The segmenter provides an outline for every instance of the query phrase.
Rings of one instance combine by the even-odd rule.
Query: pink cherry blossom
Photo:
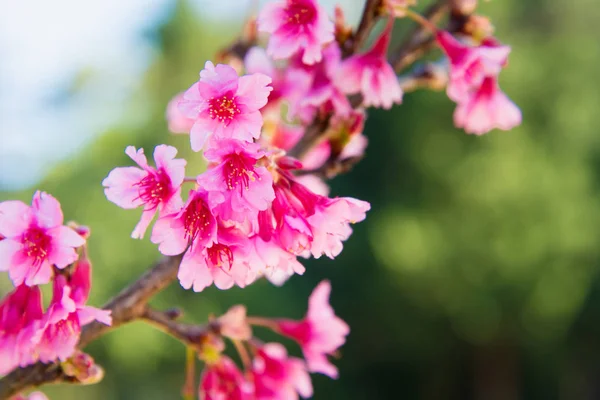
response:
[[[247,319],[247,311],[245,306],[241,305],[237,305],[232,307],[224,314],[218,318],[218,323],[221,335],[234,340],[249,340],[252,336],[252,331]]]
[[[183,93],[179,93],[170,100],[167,106],[166,113],[166,117],[168,124],[168,128],[172,133],[179,134],[189,134],[192,127],[194,123],[194,120],[187,117],[183,114],[179,108],[179,103],[183,98]]]
[[[42,319],[42,323],[33,340],[35,344],[35,351],[39,356],[39,360],[46,363],[51,362],[57,359],[64,361],[74,353],[81,333],[81,327],[95,320],[107,325],[111,325],[112,319],[108,310],[102,310],[84,305],[88,298],[91,285],[90,277],[91,271],[90,263],[86,260],[78,264],[69,281],[65,276],[59,275],[55,277],[53,289],[53,297],[49,307]]]
[[[20,285],[4,298],[0,306],[0,375],[4,375],[19,366],[24,366],[36,361],[31,340],[37,326],[36,324],[41,318],[43,314],[40,289],[36,286],[31,287],[24,285]]]
[[[484,134],[495,128],[503,130],[509,130],[521,124],[522,118],[520,109],[501,91],[495,78],[493,77],[486,77],[477,91],[472,93],[470,97],[464,100],[458,104],[454,114],[454,122],[457,127],[462,128],[468,133],[479,135]]]
[[[450,64],[450,82],[447,89],[447,93],[450,98],[456,102],[460,102],[469,96],[469,92],[476,90],[480,87],[486,77],[497,77],[507,62],[508,56],[511,50],[509,46],[500,45],[495,40],[489,39],[485,41],[479,46],[470,46],[462,43],[456,39],[449,33],[445,31],[440,31],[437,36],[438,43],[448,57]]]
[[[159,145],[154,149],[154,158],[157,168],[149,167],[143,149],[136,150],[133,146],[128,146],[125,153],[141,167],[121,167],[113,169],[102,183],[105,188],[105,194],[108,199],[120,207],[127,209],[131,209],[143,206],[143,211],[141,219],[134,229],[131,236],[135,238],[142,238],[155,215],[158,211],[159,217],[179,210],[183,202],[181,198],[181,188],[185,175],[186,159],[176,159],[177,149],[171,146]]]
[[[256,400],[278,400],[282,399],[293,400],[297,400],[300,396],[307,398],[312,396],[313,390],[310,378],[303,360],[292,357],[288,357],[287,351],[284,346],[278,343],[267,343],[258,349],[252,363],[252,375],[255,387],[255,396]]]
[[[327,355],[333,355],[339,347],[343,345],[350,330],[347,324],[337,316],[329,303],[329,296],[332,288],[328,281],[322,281],[314,290],[309,299],[309,306],[306,318],[300,321],[284,320],[278,321],[278,329],[280,333],[297,341],[302,348],[308,367],[308,371],[321,373],[329,376],[334,379],[338,377],[338,372],[336,367],[328,361]]]
[[[234,362],[229,358],[221,355],[218,361],[207,365],[203,371],[200,378],[199,393],[200,400],[253,400],[254,398],[251,384],[245,380],[242,374]]]
[[[268,98],[267,107],[272,105],[275,107],[279,106],[281,100],[286,97],[290,89],[291,82],[285,79],[285,71],[276,67],[263,48],[255,46],[249,50],[244,59],[244,65],[248,74],[263,74],[270,77],[272,80],[272,90]]]
[[[217,238],[209,247],[191,247],[184,255],[179,268],[178,277],[181,286],[186,289],[192,288],[195,292],[200,292],[214,283],[216,287],[223,290],[231,288],[234,284],[240,287],[245,287],[249,281],[254,280],[250,270],[245,261],[248,253],[248,239],[245,234],[234,228],[219,227]]]
[[[281,0],[265,5],[258,18],[258,30],[271,34],[267,48],[267,53],[276,59],[285,59],[303,50],[302,62],[309,65],[319,62],[322,58],[321,48],[334,40],[334,24],[329,18],[326,11],[320,6],[316,0]]]
[[[197,181],[200,186],[208,192],[208,201],[212,209],[224,220],[233,220],[241,222],[248,218],[254,218],[258,212],[267,209],[275,197],[272,185],[273,181],[271,174],[264,166],[260,166],[258,162],[265,154],[256,143],[244,143],[234,140],[216,141],[205,153],[205,156],[214,166],[198,177]]]
[[[313,119],[319,109],[323,109],[328,112],[332,112],[337,115],[347,115],[353,110],[341,87],[336,81],[336,77],[339,71],[341,59],[341,51],[337,42],[332,42],[323,51],[323,59],[319,63],[309,66],[303,65],[297,62],[293,63],[288,69],[286,78],[291,82],[287,96],[290,103],[289,117],[298,118],[302,121],[307,123]]]
[[[310,225],[313,236],[313,240],[311,244],[310,251],[315,258],[319,258],[323,254],[332,259],[341,253],[343,246],[342,242],[349,238],[352,232],[350,224],[362,221],[366,217],[365,213],[370,209],[370,204],[363,201],[351,198],[321,198],[318,204],[315,208],[315,212],[306,219]]]
[[[252,243],[251,252],[245,260],[251,270],[252,274],[255,278],[264,277],[277,286],[281,286],[290,277],[295,274],[302,275],[305,271],[305,267],[300,263],[295,255],[285,250],[279,245],[272,241],[264,241],[258,235],[250,239]]]
[[[19,201],[7,201],[0,203],[0,235],[5,237],[0,242],[0,271],[8,271],[11,279],[15,285],[25,284],[29,286],[48,283],[53,275],[52,265],[62,270],[77,259],[75,248],[82,246],[86,241],[72,229],[63,225],[63,215],[59,202],[52,196],[44,192],[38,191],[34,194],[31,207]]]
[[[362,93],[364,105],[389,109],[395,103],[401,103],[402,97],[402,90],[394,70],[387,60],[387,52],[391,37],[393,22],[390,22],[387,27],[370,50],[363,54],[354,55],[343,61],[336,75],[337,85],[343,89],[344,93],[351,94]]]
[[[511,47],[501,45],[493,38],[485,39],[480,46],[469,46],[460,42],[447,32],[443,31],[437,35],[438,43],[447,55],[450,62],[450,82],[447,89],[448,96],[458,104],[454,114],[455,126],[464,128],[466,132],[480,135],[486,133],[495,128],[509,130],[521,123],[522,117],[519,108],[498,88],[498,75],[507,62]]]
[[[183,253],[189,245],[191,251],[209,246],[216,240],[217,230],[217,222],[208,204],[208,193],[202,189],[191,190],[186,203],[179,212],[164,216],[157,221],[152,232],[151,241],[156,244],[159,244],[159,251],[165,255],[175,255]]]
[[[268,97],[272,89],[270,85],[272,79],[265,74],[256,73],[239,77],[236,71],[229,65],[219,64],[215,67],[212,62],[207,61],[204,68],[200,73],[200,80],[192,85],[184,94],[183,100],[179,102],[179,108],[185,116],[195,121],[190,132],[191,146],[194,151],[201,151],[210,135],[220,139],[235,139],[250,142],[259,137],[263,123],[263,119],[259,110],[267,104]]]

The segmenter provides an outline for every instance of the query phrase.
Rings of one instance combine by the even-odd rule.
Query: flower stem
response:
[[[434,35],[436,35],[438,31],[437,27],[430,21],[426,18],[417,12],[414,11],[408,8],[402,10],[405,14],[408,17],[430,31]]]
[[[196,352],[194,348],[187,346],[186,349],[186,379],[184,385],[182,389],[182,395],[185,400],[195,400],[195,376],[196,356]]]
[[[251,368],[251,361],[248,352],[246,348],[242,342],[238,340],[231,340],[240,356],[240,358],[245,369],[248,370]]]

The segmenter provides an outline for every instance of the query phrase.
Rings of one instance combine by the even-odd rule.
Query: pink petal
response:
[[[56,245],[72,247],[76,248],[86,243],[85,239],[72,229],[66,226],[60,226],[49,231],[48,230],[49,235],[53,238],[53,241]]]
[[[205,259],[202,251],[195,252],[188,250],[184,256],[179,267],[178,278],[180,283],[183,288],[188,289],[192,288],[196,292],[200,292],[213,283],[213,278]]]
[[[256,73],[260,73],[264,74],[273,78],[275,71],[274,66],[272,62],[268,57],[265,50],[261,47],[255,46],[250,49],[246,55],[244,59],[244,63],[247,73],[252,74]]]
[[[144,203],[139,196],[139,190],[137,185],[148,173],[138,167],[120,167],[112,170],[107,177],[103,180],[102,184],[105,188],[105,194],[108,200],[122,208],[127,209],[132,209],[140,206]]]
[[[38,223],[41,227],[50,228],[62,225],[63,221],[63,215],[60,204],[54,197],[44,192],[37,191],[34,195],[32,202],[32,210]]]
[[[14,263],[15,255],[22,250],[22,244],[16,241],[9,239],[0,240],[0,271],[7,271],[13,267]]]
[[[274,89],[269,85],[272,83],[272,79],[267,75],[259,73],[254,73],[254,74],[242,76],[239,80],[237,95],[241,103],[247,106],[249,111],[255,111],[260,109],[266,105],[270,92]]]
[[[207,128],[206,124],[203,121],[199,120],[194,123],[190,132],[190,137],[192,150],[196,152],[201,151],[208,137],[212,133]]]
[[[20,201],[5,201],[0,203],[0,235],[7,237],[14,237],[19,236],[28,229],[32,219],[33,214],[29,206]]]
[[[112,324],[111,310],[104,310],[89,306],[85,306],[77,310],[81,326],[85,325],[95,320],[109,326]]]
[[[146,170],[149,168],[145,154],[143,148],[138,149],[138,150],[133,146],[128,146],[126,149],[125,153],[135,162],[143,169]]]
[[[135,239],[141,239],[143,238],[148,227],[152,221],[156,213],[156,210],[144,210],[140,220],[132,232],[131,237]]]

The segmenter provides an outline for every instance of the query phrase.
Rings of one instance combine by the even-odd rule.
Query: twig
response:
[[[181,256],[165,257],[133,283],[106,304],[103,308],[112,311],[113,322],[110,327],[97,322],[93,322],[83,328],[78,348],[83,348],[92,341],[124,324],[140,318],[144,315],[147,309],[147,303],[150,298],[165,288],[176,279],[179,265],[181,261]],[[72,379],[64,374],[58,363],[46,364],[39,362],[27,367],[17,369],[0,380],[0,399],[7,399],[24,390],[44,384],[62,382],[77,383]]]
[[[343,50],[344,57],[350,55],[357,51],[368,36],[377,19],[382,0],[367,0],[364,7],[360,23],[356,31],[352,37],[344,43]]]
[[[170,318],[168,314],[151,308],[147,308],[141,318],[146,322],[183,343],[192,348],[198,349],[205,339],[211,332],[218,334],[219,328],[216,321],[205,325],[197,325],[178,322]]]
[[[396,54],[389,60],[396,71],[400,72],[419,58],[434,45],[434,39],[426,28],[422,25],[417,25],[408,36],[404,43],[400,45],[398,49],[392,54]],[[427,20],[434,24],[442,18],[449,10],[448,0],[438,0],[425,11],[424,15]]]

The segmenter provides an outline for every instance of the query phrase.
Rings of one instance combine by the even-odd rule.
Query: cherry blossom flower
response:
[[[309,299],[309,308],[306,316],[302,321],[282,320],[278,321],[278,332],[295,340],[301,345],[310,372],[316,372],[324,374],[334,379],[338,377],[338,369],[328,361],[327,355],[333,355],[339,347],[343,345],[350,330],[347,324],[337,316],[329,303],[329,296],[332,288],[328,281],[322,281],[314,290]]]
[[[191,129],[194,124],[194,120],[189,118],[180,111],[179,107],[179,103],[183,98],[183,93],[179,93],[170,100],[167,106],[166,113],[166,117],[168,124],[168,128],[170,132],[177,134],[189,134]]]
[[[521,124],[522,118],[520,109],[502,92],[498,86],[497,80],[493,77],[486,77],[477,91],[472,93],[472,95],[458,104],[454,114],[454,122],[457,127],[462,128],[468,133],[480,135],[488,132],[493,129],[509,130]]]
[[[244,59],[244,64],[247,74],[254,74],[258,73],[268,76],[272,79],[272,90],[268,98],[267,107],[272,106],[278,106],[281,100],[284,100],[288,93],[292,84],[294,84],[285,78],[285,73],[283,70],[276,67],[263,48],[255,46],[248,51]]]
[[[337,84],[345,93],[350,94],[363,93],[363,104],[367,107],[372,106],[387,109],[391,108],[394,103],[402,103],[402,90],[394,70],[387,60],[387,50],[390,42],[393,23],[392,20],[370,50],[363,54],[354,55],[343,61],[336,75]]]
[[[197,183],[208,192],[208,201],[212,209],[224,220],[243,221],[248,218],[254,218],[258,212],[268,208],[275,196],[272,186],[273,179],[268,170],[256,162],[265,155],[258,144],[244,143],[234,140],[224,140],[215,142],[204,154],[207,160],[215,165],[197,178]]]
[[[175,255],[183,253],[189,245],[191,251],[209,246],[216,240],[217,230],[217,222],[208,204],[208,193],[204,190],[199,188],[190,192],[186,203],[179,212],[167,215],[159,219],[156,223],[152,232],[151,241],[156,244],[159,244],[159,251],[165,255]]]
[[[337,42],[332,42],[323,51],[323,58],[319,63],[308,66],[293,61],[288,70],[286,78],[291,82],[288,93],[288,99],[290,103],[289,118],[298,118],[303,122],[307,123],[313,119],[319,109],[332,112],[337,115],[346,116],[353,110],[341,87],[335,79],[339,71],[341,59],[341,51]]]
[[[322,58],[321,48],[334,40],[334,24],[329,18],[326,11],[320,6],[316,0],[281,0],[276,2],[266,4],[259,15],[257,23],[259,30],[271,34],[267,48],[268,54],[276,59],[285,59],[303,50],[302,62],[309,65],[319,62]]]
[[[217,238],[209,247],[192,247],[185,254],[179,267],[178,278],[182,287],[186,289],[192,288],[195,292],[200,292],[214,283],[216,287],[223,290],[231,288],[234,284],[240,287],[245,287],[249,281],[255,280],[250,274],[251,272],[245,261],[248,251],[248,239],[244,233],[234,228],[219,227]]]
[[[517,106],[499,89],[497,81],[499,73],[506,64],[511,47],[501,45],[493,38],[485,39],[480,46],[469,46],[460,42],[447,32],[441,31],[437,37],[438,43],[447,55],[450,62],[450,82],[447,89],[447,93],[450,98],[458,103],[454,116],[455,126],[464,128],[466,132],[481,135],[495,128],[509,130],[521,123],[521,113]]]
[[[301,275],[305,272],[305,268],[298,260],[296,255],[285,250],[279,245],[273,241],[264,241],[258,235],[251,238],[252,244],[250,253],[246,259],[247,264],[253,273],[250,276],[255,278],[264,277],[275,285],[280,286],[290,277],[295,274]]]
[[[31,340],[37,326],[36,324],[41,318],[43,314],[40,288],[35,286],[20,285],[4,298],[0,306],[0,375],[4,375],[19,366],[24,366],[36,361]]]
[[[255,389],[255,398],[258,400],[277,400],[282,399],[297,400],[300,396],[307,398],[312,396],[313,390],[310,378],[303,360],[293,357],[289,357],[284,346],[278,343],[267,343],[258,349],[252,363],[252,373]]]
[[[11,279],[16,286],[24,283],[29,286],[48,283],[53,275],[52,264],[61,270],[78,259],[74,248],[82,246],[86,241],[72,229],[63,225],[63,215],[59,202],[52,196],[44,192],[38,191],[34,194],[31,207],[19,201],[7,201],[0,203],[0,235],[5,237],[0,242],[0,271],[8,271]]]
[[[218,360],[214,363],[207,364],[206,368],[204,369],[200,378],[199,395],[200,400],[250,400],[254,399],[253,394],[252,385],[244,379],[242,374],[234,362],[229,358],[225,356],[220,356]]]
[[[84,305],[88,298],[91,285],[90,277],[91,271],[90,263],[86,260],[78,264],[69,281],[65,276],[59,275],[55,277],[53,288],[53,297],[49,307],[42,319],[41,326],[34,338],[35,346],[35,351],[41,361],[47,363],[56,360],[66,361],[75,351],[81,332],[81,327],[95,320],[107,325],[111,325],[112,321],[109,310],[102,310]]]
[[[370,204],[363,201],[351,198],[325,198],[321,197],[319,202],[315,208],[315,212],[307,218],[307,222],[310,224],[313,237],[310,249],[313,256],[317,258],[324,254],[332,259],[341,253],[343,246],[342,242],[348,239],[352,232],[350,224],[362,221],[366,217],[365,213],[370,209]]]
[[[237,73],[231,66],[223,64],[214,65],[211,61],[207,61],[204,68],[200,73],[200,80],[192,85],[184,94],[183,100],[179,101],[179,108],[185,116],[195,121],[190,132],[191,146],[194,151],[201,151],[210,135],[220,139],[234,139],[250,142],[259,137],[263,122],[261,114],[259,110],[267,104],[268,97],[272,89],[270,77],[264,74],[256,73],[239,77]]]
[[[155,215],[158,211],[159,217],[179,210],[182,205],[181,188],[185,175],[186,160],[175,158],[177,151],[173,146],[159,145],[154,149],[154,158],[157,168],[149,167],[143,149],[136,150],[134,146],[128,146],[125,153],[141,167],[120,167],[112,170],[102,183],[105,188],[105,194],[108,200],[125,209],[131,209],[143,206],[142,217],[132,233],[132,238],[142,238]]]

